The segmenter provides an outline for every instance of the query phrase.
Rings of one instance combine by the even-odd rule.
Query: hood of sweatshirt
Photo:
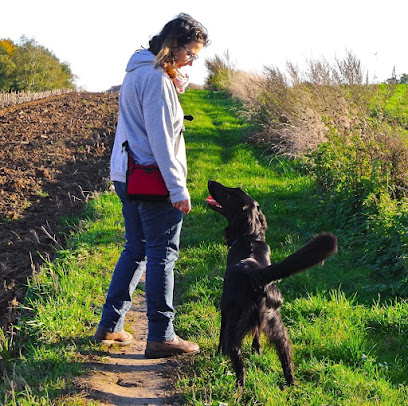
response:
[[[128,63],[126,68],[126,72],[130,72],[138,68],[139,67],[149,65],[153,65],[154,63],[155,55],[148,50],[146,49],[141,49],[143,50],[136,51],[131,57]]]

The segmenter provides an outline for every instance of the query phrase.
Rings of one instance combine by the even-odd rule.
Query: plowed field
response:
[[[0,110],[0,327],[4,328],[16,318],[15,310],[18,303],[24,298],[26,281],[39,266],[44,262],[44,258],[52,257],[57,247],[63,244],[62,232],[64,225],[62,219],[79,213],[81,206],[93,192],[106,190],[109,178],[109,160],[117,117],[117,94],[99,93],[71,93],[13,106]]]

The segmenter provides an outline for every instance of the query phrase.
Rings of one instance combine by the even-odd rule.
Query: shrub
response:
[[[307,157],[309,162],[321,185],[329,189],[346,189],[354,195],[363,198],[369,194],[387,191],[399,197],[408,189],[408,144],[406,134],[408,115],[408,86],[404,85],[370,84],[360,63],[356,57],[349,52],[343,60],[336,59],[334,67],[326,61],[308,61],[306,72],[302,72],[292,64],[288,63],[289,78],[276,67],[265,68],[264,75],[256,77],[235,72],[230,76],[231,81],[228,86],[232,94],[242,101],[244,113],[248,119],[257,124],[260,130],[252,139],[268,148],[270,152]]]
[[[212,58],[206,59],[205,64],[208,71],[208,75],[206,79],[205,88],[209,90],[218,91],[227,91],[231,80],[232,75],[235,70],[231,61],[229,55],[228,51],[226,51],[223,56],[216,55]]]

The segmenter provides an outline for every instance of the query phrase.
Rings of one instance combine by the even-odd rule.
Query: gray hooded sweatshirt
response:
[[[126,68],[126,74],[120,91],[119,102],[119,115],[114,144],[111,157],[111,181],[126,182],[127,153],[122,144],[128,140],[132,158],[139,164],[144,165],[158,165],[170,194],[170,199],[172,203],[190,198],[186,185],[187,169],[186,153],[184,138],[182,133],[184,116],[173,82],[163,69],[154,67],[154,56],[149,50],[141,50],[133,54]]]

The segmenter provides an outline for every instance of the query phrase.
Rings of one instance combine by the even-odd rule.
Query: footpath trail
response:
[[[145,359],[144,354],[147,332],[146,303],[143,296],[137,296],[131,309],[127,315],[127,322],[135,339],[131,345],[124,347],[115,346],[110,348],[105,348],[102,357],[88,356],[83,361],[84,365],[90,368],[90,373],[75,380],[75,384],[82,390],[82,395],[88,398],[96,400],[101,404],[120,406],[142,405],[163,406],[181,404],[172,384],[172,369],[177,368],[177,359]]]
[[[133,333],[136,341],[129,347],[103,348],[104,352],[96,355],[85,356],[82,361],[89,367],[90,373],[74,382],[81,390],[84,397],[96,400],[97,404],[112,405],[184,405],[182,394],[175,389],[175,382],[186,360],[182,357],[169,359],[149,360],[144,358],[147,330],[147,322],[144,297],[138,295],[131,310],[127,315],[125,327]],[[178,262],[183,269],[184,248],[198,239],[206,238],[203,227],[196,223],[200,217],[199,223],[208,221],[201,216],[207,191],[206,183],[211,175],[201,169],[203,161],[209,163],[220,154],[227,159],[226,147],[235,145],[242,131],[239,124],[233,123],[231,113],[225,111],[224,102],[215,97],[208,98],[200,93],[193,93],[182,101],[186,113],[196,115],[195,123],[190,123],[186,132],[187,153],[189,161],[189,182],[193,205],[193,211],[185,219],[182,238],[181,257]],[[218,172],[218,162],[211,171],[215,176]],[[215,148],[216,152],[210,158],[206,152]],[[225,126],[214,136],[216,128]]]

